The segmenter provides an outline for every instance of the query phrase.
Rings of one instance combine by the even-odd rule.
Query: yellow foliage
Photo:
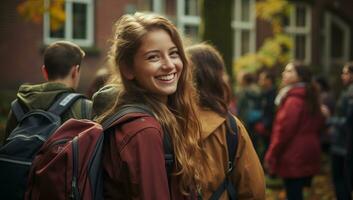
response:
[[[286,0],[263,0],[265,1],[257,2],[256,5],[256,13],[259,18],[269,22],[272,24],[273,31],[276,35],[276,33],[281,33],[282,31],[282,18],[284,15],[288,15],[290,11],[290,5],[288,1]]]
[[[255,54],[246,54],[238,59],[235,63],[235,69],[234,71],[235,73],[241,71],[253,72],[260,67],[261,67],[260,64],[262,64],[258,62],[258,56]]]
[[[43,20],[43,16],[46,11],[50,12],[51,22],[51,29],[54,31],[60,28],[64,24],[65,20],[65,9],[64,11],[65,0],[29,0],[25,0],[17,6],[17,10],[18,12],[25,20],[34,22],[35,23],[41,23]],[[49,2],[48,7],[45,7],[45,5],[46,1]]]
[[[290,10],[290,3],[286,0],[265,0],[256,2],[256,9],[257,17],[266,21],[270,22],[272,25],[273,37],[266,39],[263,44],[256,53],[252,54],[248,54],[241,57],[235,61],[234,66],[234,72],[236,73],[240,71],[255,71],[262,67],[268,67],[270,68],[278,64],[284,64],[290,60],[291,54],[291,50],[293,46],[293,42],[290,36],[283,33],[283,26],[282,21],[283,17],[289,14]]]
[[[44,10],[44,1],[42,0],[27,0],[18,5],[17,10],[21,16],[22,16],[27,20],[32,21],[36,23],[38,23],[42,22],[42,18]]]
[[[281,16],[285,11],[289,9],[289,3],[285,0],[265,0],[256,3],[256,10],[257,16],[264,20],[271,21],[275,18]]]

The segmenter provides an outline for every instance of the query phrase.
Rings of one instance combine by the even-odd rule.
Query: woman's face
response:
[[[286,86],[287,85],[293,84],[294,83],[299,82],[299,78],[297,72],[296,72],[292,63],[290,63],[286,65],[285,69],[282,73],[282,84]]]
[[[343,67],[341,77],[343,85],[346,86],[353,82],[353,76],[349,71],[348,67]]]
[[[176,92],[178,83],[183,67],[183,63],[180,57],[178,49],[171,39],[170,35],[165,30],[157,29],[148,33],[143,37],[141,45],[134,57],[132,70],[128,73],[127,78],[131,80],[135,79],[139,85],[150,92],[159,96],[162,101],[166,102],[168,96]]]

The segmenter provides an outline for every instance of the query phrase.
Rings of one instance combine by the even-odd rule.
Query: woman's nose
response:
[[[174,67],[174,63],[172,61],[168,56],[167,58],[165,58],[163,63],[162,66],[164,69],[169,69]]]

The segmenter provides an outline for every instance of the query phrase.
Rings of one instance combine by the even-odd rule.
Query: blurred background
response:
[[[0,0],[0,46],[1,66],[0,81],[0,133],[3,131],[11,101],[15,98],[18,87],[23,83],[37,83],[45,81],[41,75],[40,68],[42,64],[42,53],[46,46],[55,40],[70,40],[81,46],[86,51],[86,56],[83,62],[79,91],[88,94],[98,70],[104,67],[114,22],[123,14],[139,11],[145,11],[163,14],[175,23],[184,37],[186,45],[203,41],[207,41],[217,47],[223,55],[233,89],[236,90],[237,85],[236,76],[241,72],[255,72],[264,68],[270,68],[279,75],[288,61],[295,59],[301,60],[311,67],[315,74],[325,77],[333,89],[334,96],[338,95],[340,88],[340,75],[343,64],[353,58],[353,0],[347,0],[171,0]],[[327,174],[324,167],[323,175],[316,178],[314,182],[317,186],[310,199],[333,199]],[[273,183],[269,182],[268,199],[285,199],[280,183]]]

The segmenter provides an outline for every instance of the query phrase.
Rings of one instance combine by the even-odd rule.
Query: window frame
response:
[[[296,47],[295,40],[295,36],[300,35],[306,36],[305,37],[306,42],[305,45],[305,56],[304,60],[300,60],[306,64],[310,63],[312,59],[312,38],[311,34],[312,26],[312,9],[310,5],[305,3],[296,3],[291,5],[293,6],[290,8],[289,25],[285,26],[284,29],[285,33],[289,34],[293,40],[293,45],[292,58],[296,59],[295,57]],[[300,27],[296,26],[296,10],[297,6],[304,6],[306,11],[305,26],[306,27]]]
[[[56,38],[50,37],[50,19],[49,12],[45,12],[43,18],[44,18],[43,23],[43,36],[44,44],[48,45],[49,44],[56,41],[61,40],[66,40],[74,42],[80,46],[86,47],[90,47],[93,46],[94,40],[93,42],[94,32],[94,0],[66,0],[65,3],[65,12],[66,18],[64,26],[65,26],[65,30],[64,37],[62,38]],[[86,15],[87,19],[86,29],[87,35],[85,39],[74,39],[72,35],[73,35],[73,30],[72,26],[73,20],[72,12],[73,8],[73,3],[83,3],[87,5],[87,11]],[[48,7],[47,6],[49,2],[50,1],[46,0],[43,2],[45,3],[45,7]]]
[[[185,0],[177,0],[177,27],[181,33],[185,36],[185,26],[189,25],[190,26],[194,26],[198,28],[199,28],[199,24],[201,23],[201,20],[200,16],[194,15],[187,15],[184,13],[185,9]]]
[[[351,48],[350,47],[351,42],[350,40],[351,30],[348,24],[341,19],[337,16],[327,11],[324,15],[324,23],[325,21],[323,33],[325,37],[324,42],[324,50],[322,60],[324,67],[325,72],[328,73],[331,66],[339,65],[343,64],[349,60]],[[343,54],[341,58],[332,58],[331,55],[331,42],[332,44],[331,35],[331,26],[333,23],[337,25],[340,29],[341,28],[344,33],[344,38]]]
[[[235,60],[248,53],[255,53],[256,51],[256,11],[255,7],[256,5],[256,1],[254,0],[249,0],[250,4],[250,8],[249,13],[250,17],[249,21],[241,21],[242,11],[242,0],[235,0],[234,3],[234,13],[232,22],[232,26],[234,33],[234,44],[233,49],[234,47],[233,58]],[[249,43],[249,52],[242,54],[244,52],[241,52],[242,48],[242,42],[241,44],[242,39],[241,32],[245,30],[250,32],[249,38],[250,36]]]

